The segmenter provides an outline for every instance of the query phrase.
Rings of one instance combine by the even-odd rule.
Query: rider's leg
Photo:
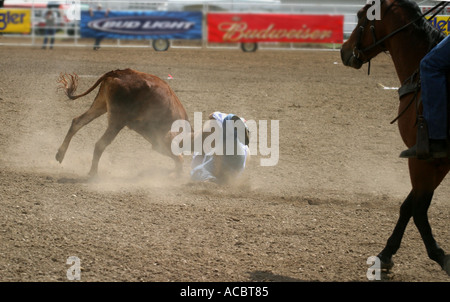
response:
[[[438,140],[447,139],[447,86],[446,74],[450,69],[450,36],[448,36],[425,56],[422,60],[420,65],[421,77],[422,98],[423,102],[423,114],[428,124],[429,138],[433,140]]]
[[[447,134],[447,99],[446,74],[450,69],[450,36],[448,36],[429,52],[422,60],[420,66],[421,86],[422,90],[423,114],[428,126],[428,131],[430,142],[430,156],[436,158],[443,157],[447,157],[447,148],[446,144]],[[400,157],[416,157],[416,151],[417,145],[402,152]]]

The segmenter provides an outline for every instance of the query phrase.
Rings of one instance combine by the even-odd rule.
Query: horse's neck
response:
[[[424,47],[419,48],[412,39],[407,39],[409,38],[405,35],[400,34],[396,37],[391,39],[390,43],[387,46],[389,52],[392,58],[400,83],[402,83],[407,79],[419,68],[421,59],[423,58],[426,53],[426,51]]]

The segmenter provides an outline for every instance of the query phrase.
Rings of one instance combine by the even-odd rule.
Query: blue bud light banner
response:
[[[202,12],[187,12],[153,11],[131,11],[127,12],[121,11],[110,11],[106,14],[100,11],[96,11],[92,14],[88,11],[83,11],[81,14],[80,31],[83,38],[101,38],[124,39],[188,39],[193,40],[198,39],[202,39]]]

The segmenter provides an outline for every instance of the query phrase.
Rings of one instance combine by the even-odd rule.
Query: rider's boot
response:
[[[432,138],[429,142],[429,152],[425,153],[418,151],[418,144],[417,144],[410,148],[401,152],[400,157],[403,158],[409,158],[430,159],[432,158],[436,159],[441,158],[445,158],[449,156],[448,151],[447,140],[433,140]]]
[[[416,144],[412,147],[400,153],[400,158],[417,158],[419,159],[444,158],[448,157],[448,151],[447,140],[443,139],[436,140],[434,139],[428,139],[428,129],[427,124],[423,116],[419,116],[417,123],[417,129]]]

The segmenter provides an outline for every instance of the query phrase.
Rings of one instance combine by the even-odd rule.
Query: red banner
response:
[[[209,13],[207,17],[208,25],[208,41],[221,43],[240,42],[286,42],[309,43],[343,43],[343,33],[344,15],[301,15],[279,14],[244,14],[222,13]]]

